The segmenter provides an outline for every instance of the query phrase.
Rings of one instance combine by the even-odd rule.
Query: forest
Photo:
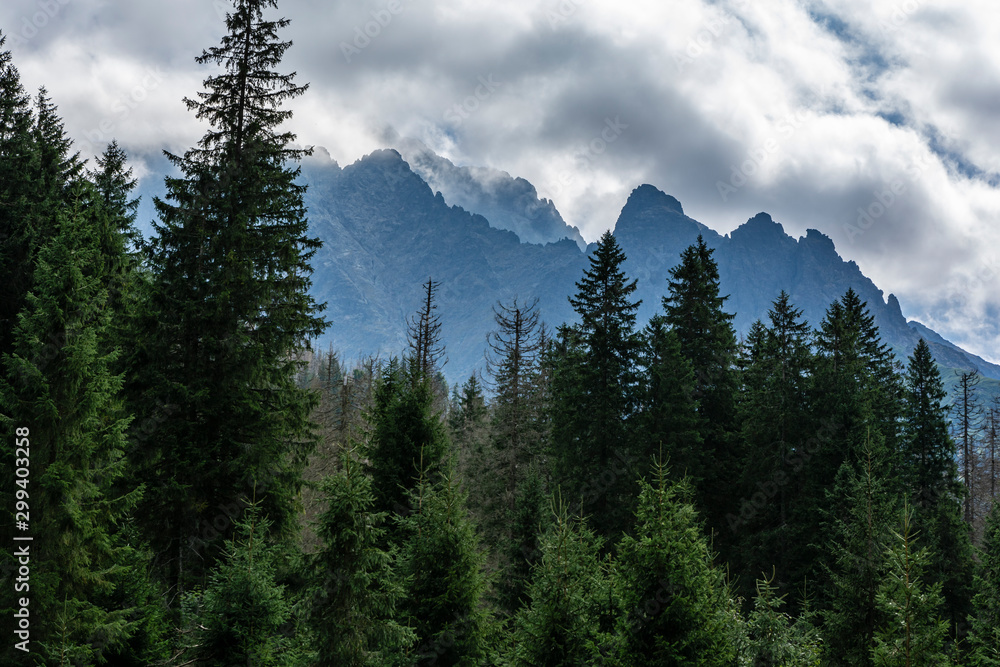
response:
[[[570,300],[578,319],[550,328],[530,295],[495,304],[493,330],[483,338],[485,371],[449,388],[436,281],[429,277],[408,321],[408,346],[392,355],[349,360],[312,342],[336,329],[309,293],[314,252],[296,163],[308,153],[284,127],[292,113],[286,106],[309,88],[281,70],[288,20],[268,17],[277,0],[235,0],[226,17],[226,37],[196,58],[213,72],[186,105],[208,128],[198,144],[176,155],[149,239],[136,229],[135,181],[126,152],[113,141],[91,166],[75,149],[45,88],[30,96],[0,35],[0,422],[7,444],[1,456],[3,665],[512,666],[618,665],[821,666],[1000,665],[1000,505],[995,501],[998,406],[981,398],[974,369],[961,373],[952,396],[925,342],[902,362],[882,340],[865,303],[851,289],[830,305],[821,323],[807,323],[784,292],[745,337],[736,336],[711,251],[701,239],[682,254],[663,287],[660,314],[637,323],[636,282],[621,269],[626,259],[610,231],[602,236]]]

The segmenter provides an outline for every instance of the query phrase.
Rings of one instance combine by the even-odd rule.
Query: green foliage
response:
[[[737,532],[739,572],[749,578],[771,566],[782,573],[786,579],[782,587],[787,591],[804,580],[815,555],[809,547],[812,537],[806,530],[810,524],[803,520],[802,472],[808,461],[808,442],[816,433],[809,397],[815,361],[810,349],[811,339],[808,324],[801,320],[801,311],[791,305],[787,294],[782,292],[769,311],[769,326],[760,324],[752,329],[743,350],[741,375],[742,385],[738,406],[743,452],[740,507],[726,517],[727,528]]]
[[[635,330],[635,313],[640,303],[629,300],[636,287],[636,281],[628,281],[621,267],[626,258],[612,234],[606,231],[590,259],[590,264],[570,301],[581,320],[575,327],[559,329],[559,342],[554,346],[552,374],[552,442],[556,478],[569,495],[572,504],[580,502],[584,513],[591,515],[593,528],[599,535],[615,535],[630,521],[630,509],[634,501],[633,474],[628,470],[634,458],[627,423],[637,406],[635,367],[641,341]]]
[[[402,364],[393,358],[382,370],[374,391],[374,402],[369,418],[371,433],[365,452],[369,472],[372,478],[376,510],[401,515],[408,512],[408,491],[415,488],[423,467],[429,469],[435,477],[450,448],[446,430],[441,418],[433,409],[434,399],[430,378],[422,374],[412,361]]]
[[[904,394],[902,474],[907,485],[913,510],[913,523],[918,545],[928,547],[928,557],[925,572],[928,583],[941,583],[945,604],[945,613],[960,640],[964,637],[965,618],[971,613],[972,582],[974,566],[969,527],[961,519],[961,499],[964,495],[964,487],[958,477],[955,442],[949,437],[945,401],[948,396],[926,341],[920,340],[908,364]]]
[[[976,667],[1000,667],[1000,503],[995,502],[988,517],[986,529],[980,551],[980,564],[976,573],[974,587],[976,593],[973,599],[973,613],[969,619],[971,629],[969,638],[970,650],[970,663]]]
[[[811,625],[806,614],[795,620],[781,610],[784,603],[783,596],[778,596],[772,579],[757,579],[754,607],[750,613],[747,624],[747,642],[740,652],[744,662],[755,667],[818,667],[820,663],[821,643],[818,631]]]
[[[690,500],[691,493],[687,481],[670,483],[665,465],[657,464],[653,485],[642,479],[636,518],[635,535],[627,535],[619,542],[614,574],[614,584],[623,612],[617,624],[618,642],[621,664],[639,667],[652,664],[731,665],[736,658],[736,645],[733,641],[733,624],[738,616],[722,571],[714,565],[712,553],[700,529],[696,511]]]
[[[487,653],[487,631],[491,621],[482,603],[487,584],[483,570],[484,556],[480,550],[474,526],[468,516],[464,496],[449,472],[438,484],[431,484],[422,476],[411,495],[413,513],[400,519],[400,528],[407,536],[400,553],[399,572],[406,582],[406,595],[401,607],[400,620],[414,629],[416,636],[413,651],[418,666],[470,667],[479,663]]]
[[[379,546],[385,532],[386,513],[372,511],[374,500],[370,480],[362,471],[352,452],[345,449],[341,455],[342,468],[339,473],[324,480],[321,489],[326,499],[328,509],[319,517],[318,532],[323,547],[310,558],[310,583],[312,587],[307,602],[308,616],[316,652],[315,659],[320,664],[347,667],[402,665],[404,652],[415,640],[412,631],[394,620],[404,591],[393,565],[393,555]]]
[[[885,577],[879,587],[877,602],[886,619],[886,624],[877,631],[871,659],[876,667],[913,667],[946,666],[952,664],[943,651],[949,623],[940,616],[943,603],[940,584],[925,585],[922,576],[929,557],[927,549],[918,549],[912,523],[912,510],[908,504],[904,506],[900,531],[891,531],[895,541],[886,551]]]
[[[682,251],[679,265],[671,269],[667,295],[663,297],[665,322],[677,336],[681,352],[689,363],[694,374],[694,397],[698,402],[699,430],[703,440],[701,459],[705,464],[700,472],[704,477],[695,480],[695,502],[712,529],[720,530],[723,525],[727,507],[724,501],[737,484],[740,459],[737,449],[738,443],[733,435],[737,386],[737,377],[735,372],[736,340],[732,324],[734,316],[723,310],[727,296],[721,296],[718,268],[712,256],[714,252],[699,235],[698,242]],[[731,539],[727,532],[720,532],[720,547],[727,551]]]
[[[670,459],[680,474],[696,479],[702,479],[710,465],[698,430],[700,425],[694,393],[695,378],[690,363],[682,353],[677,332],[668,328],[664,316],[655,315],[643,332],[640,416],[641,426],[636,437],[641,440],[640,460],[651,460],[660,454]]]
[[[5,374],[0,380],[0,422],[9,433],[16,428],[30,428],[30,466],[32,473],[27,487],[19,487],[31,508],[31,562],[47,564],[32,571],[31,586],[33,616],[54,619],[51,626],[39,628],[38,646],[51,659],[97,660],[104,646],[117,647],[136,631],[127,609],[108,606],[123,575],[122,570],[131,559],[129,548],[116,537],[116,526],[135,505],[140,492],[115,490],[124,469],[125,431],[131,418],[125,417],[119,395],[123,379],[110,370],[116,356],[105,345],[113,312],[104,307],[107,297],[105,268],[110,259],[101,254],[100,233],[107,216],[92,185],[81,183],[74,186],[68,210],[59,213],[55,222],[57,234],[40,249],[31,291],[14,333],[14,351],[3,358]]]
[[[847,664],[860,667],[871,665],[875,634],[887,621],[883,608],[878,603],[879,587],[886,573],[885,552],[889,535],[889,520],[896,512],[895,499],[887,490],[885,459],[874,454],[880,449],[876,445],[866,451],[858,466],[845,462],[838,473],[834,488],[828,492],[823,533],[827,536],[825,548],[828,559],[825,563],[828,606],[824,612],[824,661],[828,664]]]
[[[583,519],[570,517],[564,504],[553,500],[553,522],[540,541],[540,557],[534,565],[528,595],[530,602],[517,613],[510,664],[517,667],[572,667],[583,665],[600,664],[604,639],[602,635],[602,620],[607,617],[612,599],[606,563],[600,560],[601,540],[590,531]]]
[[[139,517],[161,563],[163,576],[181,589],[203,581],[245,499],[259,486],[262,510],[276,534],[290,535],[296,526],[295,508],[304,464],[317,439],[309,418],[317,397],[295,383],[300,348],[325,328],[309,292],[311,269],[309,260],[320,243],[308,234],[298,170],[286,165],[307,153],[290,147],[295,135],[278,129],[292,114],[281,106],[306,90],[275,70],[290,43],[276,38],[288,20],[266,21],[262,14],[275,0],[237,0],[226,18],[228,35],[197,59],[199,63],[221,65],[224,70],[205,79],[205,89],[186,105],[210,126],[197,146],[181,156],[167,154],[181,175],[166,179],[167,201],[155,200],[160,220],[153,224],[157,235],[146,248],[151,277],[135,323],[135,343],[129,363],[137,370],[129,386],[132,410],[142,415],[170,414],[156,429],[155,437],[138,438],[130,453],[136,477],[148,485]]]
[[[276,548],[267,545],[268,521],[256,504],[250,506],[237,523],[235,537],[226,542],[223,557],[209,576],[209,582],[204,592],[195,591],[185,594],[182,606],[191,643],[186,648],[184,658],[192,664],[209,664],[215,666],[253,665],[263,667],[280,667],[298,665],[301,657],[299,643],[296,638],[285,635],[291,621],[291,606],[284,588],[275,582]]]

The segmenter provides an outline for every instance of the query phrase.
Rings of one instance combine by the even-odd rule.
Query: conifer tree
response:
[[[542,342],[537,299],[527,304],[519,304],[516,298],[509,305],[499,304],[493,308],[497,327],[489,337],[488,362],[496,392],[493,402],[492,438],[490,455],[491,473],[503,480],[498,499],[506,508],[507,517],[513,514],[517,490],[535,456],[540,453],[541,438],[538,393],[540,357]]]
[[[418,372],[414,377],[418,378],[422,376],[432,378],[439,369],[439,364],[444,356],[445,350],[441,340],[441,317],[434,312],[438,309],[434,299],[440,284],[429,278],[423,286],[424,298],[418,313],[408,322],[408,343],[410,350],[410,355]]]
[[[714,252],[700,235],[697,242],[683,251],[678,265],[671,269],[667,295],[663,297],[666,324],[676,333],[682,354],[689,362],[694,373],[694,397],[698,402],[699,428],[704,444],[703,460],[711,462],[711,466],[704,469],[704,477],[696,480],[696,504],[703,512],[710,528],[719,531],[723,525],[728,504],[726,500],[737,482],[739,458],[735,448],[737,443],[733,437],[737,380],[735,371],[736,339],[732,324],[734,316],[723,310],[727,296],[721,296],[718,268],[712,256]],[[726,532],[719,533],[724,548],[729,536]]]
[[[745,505],[726,520],[729,528],[738,532],[743,575],[751,575],[770,566],[788,577],[782,586],[787,594],[791,586],[800,584],[808,573],[802,567],[813,556],[809,547],[812,536],[799,529],[809,526],[800,521],[800,473],[807,462],[803,453],[810,438],[815,432],[815,423],[810,413],[809,396],[814,366],[809,325],[801,319],[802,311],[792,306],[787,293],[781,292],[769,312],[769,325],[752,331],[746,349],[738,409],[744,457],[741,493]]]
[[[961,629],[971,610],[971,585],[974,569],[969,527],[961,519],[961,499],[964,495],[963,486],[958,478],[955,445],[948,433],[947,410],[943,403],[947,397],[940,374],[935,364],[928,345],[921,338],[910,359],[905,380],[903,441],[903,469],[913,509],[913,523],[917,544],[929,549],[925,573],[929,584],[941,584],[946,607],[944,612],[954,628]],[[965,634],[959,631],[957,640]]]
[[[515,623],[512,654],[509,662],[516,667],[569,667],[597,664],[606,641],[602,635],[602,621],[608,614],[611,594],[606,562],[600,561],[601,540],[588,528],[584,519],[570,517],[565,504],[554,500],[551,507],[553,520],[540,542],[540,557],[533,567],[527,595],[531,602],[519,611]]]
[[[30,99],[24,90],[9,50],[5,50],[6,36],[0,33],[0,356],[10,354],[14,348],[13,334],[34,274],[34,261],[38,240],[32,223],[34,206],[39,196],[39,189],[34,177],[39,151],[32,135],[34,121]]]
[[[464,384],[454,386],[448,414],[448,431],[455,450],[457,474],[466,483],[469,493],[469,507],[481,527],[487,508],[493,503],[493,496],[484,485],[490,463],[487,453],[490,436],[490,413],[478,375],[474,372]]]
[[[484,573],[484,558],[480,550],[474,526],[468,516],[464,496],[449,471],[438,484],[431,484],[423,474],[411,494],[413,513],[400,519],[400,528],[406,537],[400,552],[399,571],[406,581],[406,594],[401,606],[400,620],[414,629],[416,637],[411,654],[415,656],[417,666],[472,667],[484,659],[489,648],[487,639],[490,620],[482,602],[487,584]]]
[[[889,468],[884,458],[879,458],[880,442],[865,450],[864,459],[856,464],[845,461],[837,475],[834,488],[828,491],[823,530],[827,536],[826,594],[829,599],[824,615],[824,660],[833,664],[847,664],[860,667],[871,666],[876,633],[886,622],[886,617],[878,601],[879,588],[886,571],[884,555],[889,535],[891,517],[897,513],[894,498],[887,489],[886,472]]]
[[[563,485],[573,505],[581,503],[583,513],[591,515],[593,528],[599,535],[616,535],[629,520],[629,510],[633,502],[632,443],[626,426],[637,405],[636,365],[640,342],[635,326],[635,313],[640,303],[630,300],[637,283],[628,279],[620,267],[626,258],[612,234],[606,231],[589,260],[590,264],[570,301],[581,320],[573,328],[561,327],[552,373],[552,444],[558,483]]]
[[[268,521],[257,506],[253,503],[237,522],[236,532],[232,540],[227,540],[222,558],[210,575],[205,591],[186,594],[183,605],[188,625],[189,644],[184,653],[185,665],[258,665],[262,667],[280,667],[297,665],[301,655],[299,644],[294,637],[286,636],[285,626],[290,622],[292,611],[284,586],[277,584],[275,580],[277,549],[267,544]]]
[[[755,667],[816,667],[820,664],[821,644],[819,634],[804,615],[794,621],[782,608],[785,602],[783,596],[779,596],[773,583],[774,575],[770,578],[757,579],[754,607],[750,613],[747,624],[747,644],[741,651],[744,660]]]
[[[962,475],[965,489],[963,520],[971,527],[975,528],[975,498],[975,463],[977,444],[977,433],[981,424],[982,410],[977,391],[981,378],[977,368],[969,371],[956,371],[958,381],[955,390],[956,395],[952,407],[955,418],[954,423],[961,455]]]
[[[410,359],[404,364],[393,358],[385,365],[376,383],[373,406],[368,418],[372,430],[365,451],[369,472],[372,477],[376,511],[404,515],[410,512],[408,491],[415,488],[423,467],[435,481],[440,474],[440,467],[451,448],[443,420],[433,409],[434,399],[429,380]]]
[[[232,524],[218,533],[216,517],[233,517],[256,487],[261,493],[261,508],[275,534],[293,531],[295,499],[301,483],[301,470],[317,440],[310,419],[316,395],[295,383],[299,350],[325,328],[309,292],[311,269],[308,262],[320,242],[309,237],[298,170],[288,165],[309,152],[291,147],[294,135],[279,128],[292,114],[282,104],[306,91],[289,75],[275,71],[290,44],[277,38],[289,20],[266,20],[263,14],[276,0],[237,0],[226,18],[227,36],[195,60],[201,64],[222,65],[222,72],[209,76],[197,99],[186,99],[187,107],[210,126],[200,142],[182,156],[166,154],[181,174],[166,179],[167,201],[155,200],[160,220],[154,224],[156,237],[147,248],[151,277],[136,326],[138,339],[130,363],[138,370],[128,390],[136,414],[153,414],[164,405],[171,406],[171,417],[157,428],[156,437],[139,441],[131,453],[132,467],[149,488],[139,515],[163,567],[164,577],[180,589],[203,579]]]
[[[973,588],[976,592],[973,602],[973,613],[969,619],[971,630],[969,634],[970,656],[970,664],[974,667],[1000,667],[1000,503],[995,502],[988,517],[983,541],[980,547],[980,562],[976,574]]]
[[[903,510],[900,531],[892,530],[893,542],[886,552],[886,575],[879,587],[877,602],[887,621],[876,633],[871,662],[877,667],[915,667],[946,666],[951,664],[943,650],[949,623],[940,616],[944,601],[940,593],[940,584],[926,585],[922,577],[929,558],[927,548],[918,548],[912,520],[912,510],[907,503]]]
[[[97,192],[88,183],[75,184],[68,210],[58,211],[54,226],[58,233],[40,249],[31,292],[13,334],[14,351],[3,358],[5,375],[0,381],[0,424],[24,437],[29,456],[17,465],[34,471],[17,486],[18,495],[30,508],[31,560],[46,566],[33,570],[30,585],[33,617],[47,621],[32,627],[32,638],[48,661],[68,660],[97,661],[101,647],[119,647],[137,630],[128,609],[103,606],[115,598],[123,566],[130,562],[132,550],[116,536],[116,526],[135,505],[139,491],[118,492],[115,487],[123,473],[126,429],[130,420],[123,414],[120,394],[122,378],[110,370],[116,356],[105,345],[112,313],[102,306],[107,298],[105,266],[113,260],[103,257],[99,233],[107,220]]]
[[[651,664],[732,665],[736,659],[737,647],[732,638],[732,624],[738,616],[722,571],[713,564],[713,556],[701,531],[688,481],[669,483],[666,467],[661,463],[655,466],[653,484],[641,479],[634,535],[625,535],[619,543],[614,580],[622,611],[617,628],[622,665],[638,667]]]
[[[307,601],[308,613],[318,664],[352,667],[379,667],[404,664],[404,653],[416,640],[411,630],[395,620],[404,591],[393,564],[393,553],[378,546],[384,541],[386,513],[373,511],[374,498],[370,479],[365,476],[352,451],[342,450],[340,472],[324,480],[321,488],[328,506],[319,520],[318,532],[323,546],[310,560],[312,590]]]
[[[702,439],[698,431],[699,421],[694,393],[695,378],[690,363],[682,354],[677,333],[668,328],[663,315],[654,315],[643,332],[643,345],[641,359],[641,391],[639,436],[643,448],[638,454],[642,460],[650,460],[661,454],[670,459],[680,474],[698,478],[703,477],[710,462],[705,459]]]

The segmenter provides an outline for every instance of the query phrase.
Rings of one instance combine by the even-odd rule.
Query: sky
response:
[[[725,234],[760,211],[767,211],[795,237],[814,227],[832,238],[843,258],[854,260],[879,287],[898,296],[904,313],[987,359],[1000,362],[1000,30],[1000,13],[987,0],[676,0],[671,2],[603,0],[284,0],[268,14],[292,20],[284,35],[294,42],[282,66],[311,88],[293,103],[290,127],[304,144],[324,147],[343,167],[402,136],[416,138],[457,164],[493,167],[527,179],[590,241],[612,226],[632,189],[647,182],[679,198],[688,215]],[[224,35],[225,0],[3,0],[0,23],[27,89],[47,88],[83,155],[98,154],[113,137],[132,155],[138,176],[160,178],[162,149],[181,152],[196,143],[205,129],[182,104],[212,71],[193,59]]]

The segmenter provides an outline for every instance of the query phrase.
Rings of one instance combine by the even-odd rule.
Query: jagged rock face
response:
[[[332,323],[321,345],[331,344],[349,359],[373,353],[397,354],[405,348],[406,319],[419,307],[422,283],[429,277],[441,282],[438,304],[449,361],[444,370],[450,382],[461,382],[475,370],[482,370],[487,331],[493,329],[492,306],[499,300],[539,298],[543,318],[551,327],[575,318],[568,301],[587,264],[586,255],[571,239],[545,245],[522,243],[514,233],[495,228],[485,218],[445,203],[395,150],[378,151],[345,168],[315,159],[303,165],[303,180],[310,185],[306,198],[313,233],[325,243],[314,259],[313,294],[319,302],[327,302],[327,317]],[[678,263],[681,251],[702,236],[715,251],[723,293],[730,295],[726,310],[736,313],[735,326],[742,334],[758,318],[766,321],[768,309],[783,288],[813,327],[817,327],[830,303],[852,287],[868,304],[886,341],[902,356],[909,355],[920,336],[927,338],[940,363],[951,368],[978,365],[987,377],[1000,377],[1000,369],[970,356],[930,331],[916,328],[905,320],[895,297],[881,292],[853,262],[844,262],[828,237],[815,230],[796,240],[766,213],[758,214],[725,237],[685,215],[679,201],[647,184],[633,190],[616,223],[615,234],[627,256],[626,272],[638,280],[639,326],[661,309],[670,269]]]
[[[441,192],[447,202],[486,218],[492,227],[514,232],[522,242],[537,244],[553,243],[569,238],[585,249],[586,243],[577,228],[567,224],[550,200],[540,199],[534,186],[523,178],[514,178],[506,172],[482,167],[460,167],[433,152],[421,142],[411,139],[400,139],[397,143],[398,151],[414,171],[436,192]]]
[[[327,302],[327,317],[332,323],[320,345],[330,343],[350,360],[369,354],[399,354],[406,346],[406,321],[420,306],[422,283],[430,277],[441,283],[437,301],[449,360],[444,369],[451,382],[462,381],[476,369],[481,369],[487,334],[493,327],[492,306],[500,299],[539,297],[547,321],[560,322],[572,315],[565,294],[582,272],[586,260],[573,240],[543,245],[522,244],[514,233],[490,227],[485,218],[446,204],[441,194],[436,195],[395,151],[378,151],[341,170],[334,166],[304,165],[303,180],[310,186],[306,196],[312,232],[325,243],[314,259],[313,294],[318,302]]]

